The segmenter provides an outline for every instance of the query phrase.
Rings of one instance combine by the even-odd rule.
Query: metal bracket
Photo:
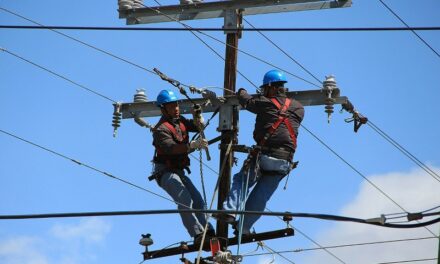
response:
[[[240,39],[241,37],[241,29],[243,28],[242,21],[242,10],[238,9],[239,10],[233,9],[228,9],[224,11],[224,24],[223,28],[224,30],[224,34],[234,33],[238,32],[239,36]]]
[[[233,106],[231,105],[223,105],[220,107],[219,116],[219,126],[217,129],[217,131],[229,131],[233,129],[233,122],[232,118],[233,114]]]

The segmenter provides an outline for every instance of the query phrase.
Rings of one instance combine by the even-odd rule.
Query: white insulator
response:
[[[133,3],[133,8],[142,8],[144,7],[143,0],[134,0]]]
[[[118,6],[120,10],[132,9],[133,7],[133,0],[118,0]]]

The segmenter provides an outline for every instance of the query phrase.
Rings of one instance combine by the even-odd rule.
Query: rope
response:
[[[245,209],[247,198],[248,186],[249,182],[250,168],[248,168],[247,167],[245,175],[246,179],[245,182],[243,178],[242,179],[242,190],[240,194],[240,198],[238,211],[244,211]],[[243,227],[245,215],[241,215],[239,221],[238,237],[237,250],[237,255],[239,255],[242,235],[243,233]]]
[[[202,150],[199,150],[199,164],[200,174],[202,190],[203,194],[204,206],[205,210],[207,207],[207,202],[205,186],[203,172],[202,154]]]

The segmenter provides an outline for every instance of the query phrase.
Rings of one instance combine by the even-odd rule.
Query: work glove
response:
[[[199,139],[193,140],[191,141],[189,145],[190,145],[190,149],[192,150],[196,149],[201,150],[199,149],[207,148],[208,144],[208,141],[205,139],[201,137],[197,138]]]

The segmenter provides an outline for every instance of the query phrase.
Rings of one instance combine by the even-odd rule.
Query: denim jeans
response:
[[[159,186],[167,192],[177,204],[179,209],[205,209],[205,205],[201,195],[192,182],[185,174],[183,170],[170,171],[165,165],[159,164],[155,164],[155,172],[163,171],[160,181]],[[195,237],[197,235],[202,233],[207,222],[207,218],[206,214],[200,213],[180,213],[181,218],[184,225],[191,237]],[[213,230],[213,226],[209,223],[208,228]]]
[[[275,158],[265,155],[260,155],[259,161],[252,161],[248,172],[242,170],[234,175],[232,185],[227,197],[223,204],[223,210],[243,210],[239,200],[244,198],[245,206],[244,210],[249,211],[264,211],[267,203],[277,188],[281,179],[290,172],[290,162],[285,160]],[[253,224],[262,216],[250,214],[244,216],[242,234],[248,234]]]

